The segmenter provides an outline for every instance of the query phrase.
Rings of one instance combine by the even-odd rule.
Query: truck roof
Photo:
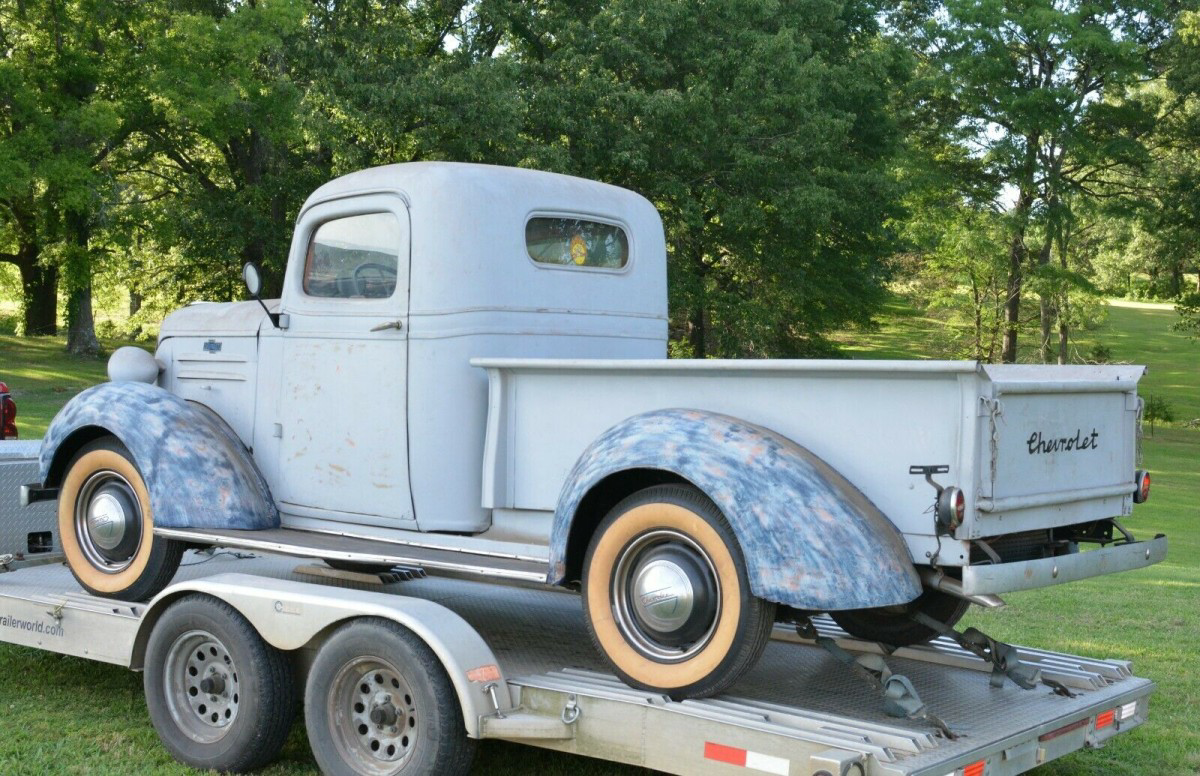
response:
[[[442,162],[418,162],[377,167],[345,175],[321,186],[308,198],[300,214],[321,203],[373,193],[394,193],[408,204],[411,234],[411,271],[410,314],[417,317],[475,310],[579,313],[641,319],[655,322],[651,329],[637,335],[665,340],[666,302],[666,252],[661,220],[654,205],[637,193],[611,185],[555,173],[488,165]],[[527,228],[537,218],[574,223],[574,219],[620,229],[628,240],[628,259],[622,266],[576,266],[570,262],[548,263],[533,259]]]
[[[334,179],[320,186],[307,198],[302,212],[315,203],[371,191],[396,190],[417,198],[433,191],[467,191],[481,188],[503,190],[508,196],[538,200],[538,195],[552,192],[557,197],[577,200],[580,205],[621,203],[626,207],[654,208],[644,197],[632,191],[605,183],[551,172],[493,165],[451,162],[409,162],[375,167],[353,172]]]

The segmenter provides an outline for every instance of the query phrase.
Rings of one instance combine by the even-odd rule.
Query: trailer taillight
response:
[[[9,394],[7,385],[0,381],[0,439],[17,438],[18,433],[15,421],[17,414],[17,409],[15,403]]]
[[[1096,720],[1095,727],[1097,730],[1105,728],[1112,725],[1114,721],[1115,714],[1114,710],[1110,710],[1097,715]]]
[[[1133,496],[1135,503],[1143,503],[1148,500],[1150,492],[1151,482],[1151,478],[1149,472],[1145,470],[1138,470],[1135,474],[1135,488]]]

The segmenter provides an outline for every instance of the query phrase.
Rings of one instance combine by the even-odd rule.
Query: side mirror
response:
[[[245,285],[251,296],[260,304],[275,328],[286,328],[287,323],[281,323],[285,318],[279,313],[271,313],[260,296],[261,288],[261,276],[258,268],[253,262],[246,262],[243,266],[242,274]]]
[[[257,266],[250,262],[244,264],[242,272],[244,282],[251,296],[257,298],[260,296],[261,286],[261,277]]]

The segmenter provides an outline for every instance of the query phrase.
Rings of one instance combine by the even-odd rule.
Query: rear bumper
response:
[[[1028,561],[963,567],[962,585],[964,594],[971,595],[999,594],[1054,585],[1112,573],[1145,567],[1164,560],[1167,552],[1167,537],[1159,536],[1154,539],[1043,559]]]

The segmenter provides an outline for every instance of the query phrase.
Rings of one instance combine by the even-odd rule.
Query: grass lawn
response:
[[[1048,589],[1005,596],[1011,605],[1002,612],[972,612],[966,621],[1001,639],[1092,656],[1130,658],[1137,673],[1159,683],[1148,724],[1097,751],[1079,753],[1036,770],[1044,776],[1200,774],[1200,728],[1193,715],[1200,702],[1200,480],[1200,432],[1175,425],[1159,429],[1144,444],[1146,463],[1154,475],[1154,495],[1126,525],[1138,535],[1169,534],[1172,543],[1168,561],[1148,569]],[[140,676],[123,669],[0,644],[0,675],[7,677],[0,692],[0,773],[189,773],[161,748],[145,711]],[[1113,306],[1106,324],[1080,338],[1081,351],[1099,341],[1111,349],[1114,360],[1149,364],[1150,372],[1142,383],[1142,394],[1159,394],[1171,404],[1179,421],[1200,416],[1200,344],[1167,330],[1174,313],[1154,307]],[[104,379],[104,360],[77,360],[62,353],[62,338],[24,339],[0,336],[0,380],[8,381],[19,403],[22,436],[39,437],[59,406],[80,389]],[[916,358],[938,335],[938,323],[916,315],[897,299],[876,331],[847,333],[840,339],[855,358]],[[500,742],[483,743],[473,771],[478,774],[632,774],[644,771]],[[281,759],[267,774],[315,774],[302,729],[298,724]]]

